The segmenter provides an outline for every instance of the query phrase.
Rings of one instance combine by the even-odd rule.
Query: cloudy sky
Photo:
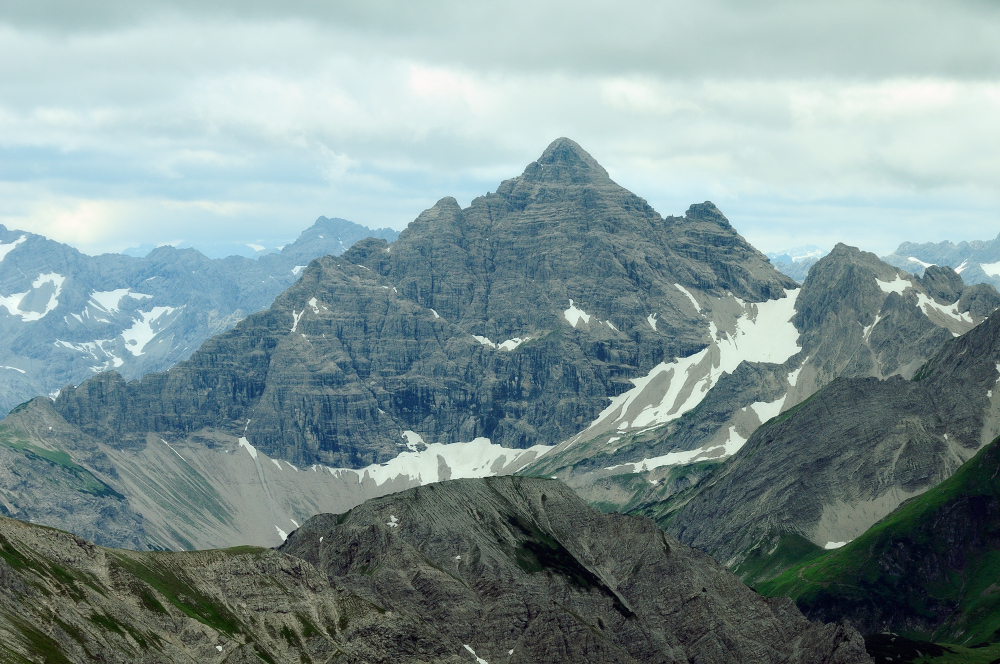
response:
[[[520,172],[558,135],[575,139],[607,168],[615,180],[648,200],[662,214],[682,214],[690,203],[713,200],[748,239],[766,252],[809,243],[827,247],[840,240],[886,254],[902,241],[990,239],[1000,233],[1000,2],[717,1],[507,2],[262,1],[216,2],[97,0],[85,3],[0,0],[0,224],[41,233],[93,254],[145,243],[187,243],[210,250],[221,243],[251,242],[272,246],[289,241],[320,215],[343,217],[373,227],[401,228],[438,199],[453,194],[463,205]]]

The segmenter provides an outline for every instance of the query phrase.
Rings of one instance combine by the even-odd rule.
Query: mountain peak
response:
[[[528,178],[534,180],[568,180],[574,182],[579,182],[583,180],[610,180],[608,173],[591,155],[578,144],[570,139],[562,137],[552,142],[538,159],[526,168],[524,174]]]

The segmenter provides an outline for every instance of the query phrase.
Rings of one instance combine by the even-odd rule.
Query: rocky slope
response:
[[[767,600],[755,594],[712,560],[663,535],[648,519],[596,513],[557,481],[507,477],[442,483],[369,502],[345,514],[317,516],[291,535],[280,551],[249,548],[183,553],[143,553],[99,548],[70,534],[0,518],[0,651],[3,660],[35,662],[249,662],[253,661],[598,662],[870,662],[859,634],[850,627],[808,622],[789,600]]]
[[[283,251],[254,260],[237,256],[212,261],[194,249],[157,248],[143,258],[114,254],[87,256],[70,247],[34,234],[0,228],[0,414],[35,396],[53,394],[67,384],[79,384],[97,372],[113,369],[128,379],[166,369],[189,356],[206,339],[230,328],[248,314],[265,308],[294,281],[311,259],[327,254],[339,255],[355,241],[372,234],[392,240],[396,232],[384,228],[374,231],[344,220],[321,218]]]
[[[795,406],[838,378],[911,378],[921,365],[951,339],[985,320],[1000,304],[1000,295],[989,285],[966,286],[951,269],[932,267],[919,279],[881,261],[874,255],[841,244],[816,264],[803,285],[786,300],[775,300],[748,307],[728,330],[712,321],[713,343],[701,353],[661,364],[621,395],[586,429],[528,467],[526,473],[560,477],[592,502],[608,509],[631,509],[637,505],[661,501],[686,488],[744,445],[759,425]]]
[[[775,579],[758,585],[765,594],[793,597],[801,608],[814,619],[835,620],[847,617],[865,633],[895,632],[937,641],[970,645],[997,641],[1000,628],[1000,599],[996,594],[997,563],[1000,558],[1000,481],[996,478],[1000,462],[1000,442],[994,441],[943,483],[904,504],[846,546],[826,553],[819,551]]]
[[[891,254],[882,258],[887,262],[917,275],[923,274],[924,270],[933,265],[952,267],[968,284],[989,283],[1000,290],[1000,236],[990,241],[981,241],[961,242],[956,245],[950,242],[932,243],[903,243]]]
[[[1000,317],[994,316],[970,332],[945,344],[941,351],[924,365],[914,379],[838,379],[807,401],[758,430],[738,453],[686,494],[668,503],[650,504],[645,507],[682,540],[704,550],[731,565],[746,562],[748,553],[756,557],[779,555],[799,537],[830,549],[855,539],[908,498],[924,492],[943,481],[1000,432]]]

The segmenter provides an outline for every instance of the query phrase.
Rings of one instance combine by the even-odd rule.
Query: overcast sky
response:
[[[713,200],[743,235],[764,251],[844,241],[884,255],[902,241],[991,239],[1000,233],[1000,2],[711,1],[559,2],[308,2],[176,2],[0,0],[0,223],[64,241],[92,254],[140,244],[185,243],[206,247],[223,242],[251,242],[273,247],[293,239],[320,215],[400,229],[442,196],[453,195],[463,205],[518,173],[560,135],[574,139],[604,165],[616,181],[644,197],[663,215],[682,214],[690,203]]]

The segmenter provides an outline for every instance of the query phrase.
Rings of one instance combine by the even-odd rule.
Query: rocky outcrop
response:
[[[21,661],[194,662],[294,661],[559,662],[827,662],[841,664],[869,662],[860,635],[848,625],[810,623],[789,600],[767,600],[754,593],[708,557],[677,543],[642,518],[600,515],[557,481],[507,477],[446,482],[372,501],[342,515],[321,515],[302,525],[279,551],[248,547],[183,553],[142,553],[101,548],[70,534],[0,518],[0,657]]]

